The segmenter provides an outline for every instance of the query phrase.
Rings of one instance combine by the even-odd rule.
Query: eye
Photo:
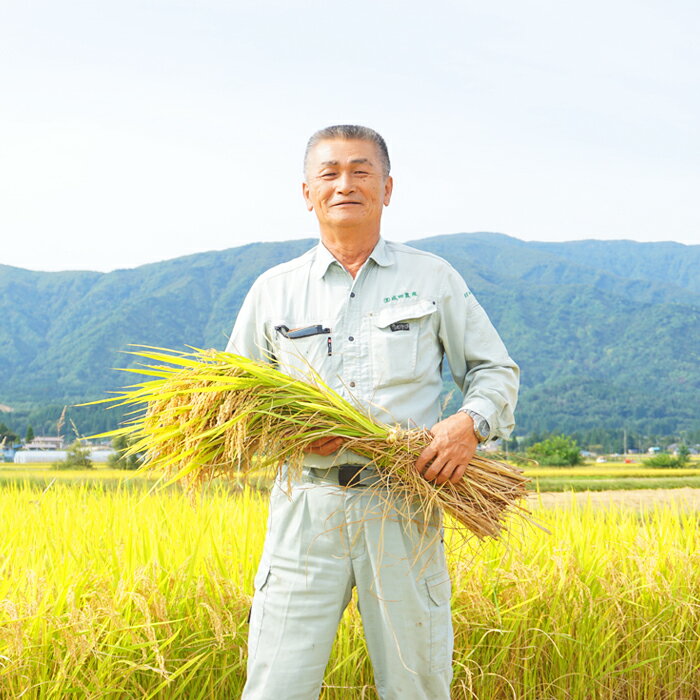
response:
[[[325,172],[320,175],[321,178],[326,179],[331,179],[336,176],[336,172]]]

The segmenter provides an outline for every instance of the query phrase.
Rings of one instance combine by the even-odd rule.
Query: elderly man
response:
[[[454,269],[440,257],[380,238],[381,215],[393,195],[389,156],[383,138],[371,129],[348,125],[328,127],[314,134],[306,147],[303,197],[319,223],[321,243],[301,257],[268,270],[253,284],[236,321],[227,350],[273,362],[289,374],[302,375],[312,367],[333,389],[383,422],[429,427],[434,438],[415,464],[424,478],[438,484],[460,480],[479,442],[511,432],[518,385],[518,370],[482,308]],[[371,488],[374,466],[343,448],[342,439],[332,436],[316,442],[306,457],[302,479],[288,489],[282,480],[273,487],[265,548],[256,577],[248,644],[248,673],[244,700],[310,700],[318,697],[337,626],[355,588],[379,697],[404,700],[447,700],[450,696],[452,641],[449,580],[438,522],[423,523],[418,506],[410,501],[388,514],[380,487]],[[464,395],[463,406],[455,414],[440,420],[443,356]]]

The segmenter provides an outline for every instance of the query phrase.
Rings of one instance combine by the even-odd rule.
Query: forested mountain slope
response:
[[[522,369],[522,389],[517,432],[561,430],[567,432],[604,425],[660,434],[699,429],[700,346],[700,247],[668,243],[637,243],[629,241],[526,242],[500,234],[478,233],[427,238],[412,244],[446,258],[460,271],[491,317]],[[118,353],[133,342],[181,349],[184,345],[223,347],[241,303],[252,281],[266,268],[302,253],[315,243],[311,240],[254,244],[218,252],[208,252],[112,273],[78,272],[45,273],[0,266],[0,403],[16,408],[1,419],[20,430],[29,421],[47,424],[61,405],[96,398],[129,379],[111,369],[131,364],[131,357]],[[87,432],[116,421],[116,414],[94,409],[74,409],[73,416],[82,431]]]

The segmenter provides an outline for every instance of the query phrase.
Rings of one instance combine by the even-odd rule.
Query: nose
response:
[[[352,179],[352,177],[350,173],[345,172],[340,174],[336,181],[336,185],[338,193],[343,194],[348,194],[354,190],[354,185]]]

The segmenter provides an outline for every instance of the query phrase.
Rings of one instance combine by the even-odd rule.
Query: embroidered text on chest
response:
[[[417,297],[418,295],[416,291],[410,292],[405,292],[383,298],[383,303],[389,303],[389,302],[412,297]]]

